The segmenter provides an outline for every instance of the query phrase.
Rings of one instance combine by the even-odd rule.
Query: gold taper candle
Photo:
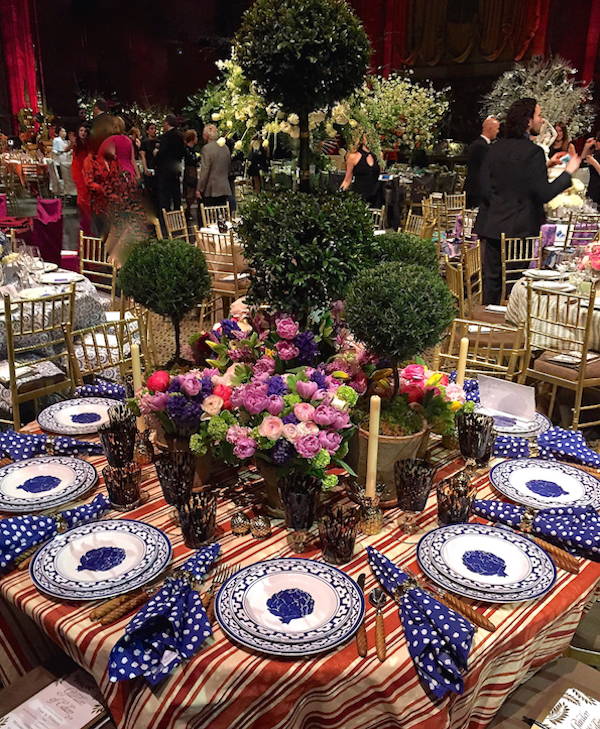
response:
[[[457,378],[456,380],[457,384],[462,386],[464,383],[467,355],[468,354],[469,340],[467,337],[463,337],[460,342],[460,346],[458,363],[457,370]]]
[[[374,498],[376,491],[377,460],[378,456],[378,442],[381,400],[378,395],[372,395],[370,400],[369,438],[368,443],[365,496],[369,498]]]
[[[133,377],[134,392],[138,392],[142,387],[142,378],[140,354],[140,349],[138,344],[135,343],[131,345],[132,373]],[[144,431],[146,427],[145,418],[141,416],[136,419],[138,431]]]

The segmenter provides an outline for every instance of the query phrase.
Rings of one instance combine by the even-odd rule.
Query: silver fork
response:
[[[214,603],[216,596],[217,589],[228,579],[240,569],[239,566],[221,565],[217,568],[212,581],[210,587],[205,594],[203,600],[209,622],[212,623],[214,620]]]

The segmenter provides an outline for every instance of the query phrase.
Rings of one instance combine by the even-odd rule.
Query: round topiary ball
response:
[[[413,234],[404,232],[390,232],[378,237],[378,242],[381,253],[381,261],[411,263],[420,265],[433,271],[438,271],[438,262],[437,247],[432,239],[423,239]]]
[[[382,357],[388,357],[396,364],[422,354],[427,348],[436,345],[455,316],[452,296],[447,286],[438,273],[418,265],[395,262],[384,262],[373,268],[362,271],[353,281],[346,296],[345,311],[347,324],[353,334],[371,351]]]

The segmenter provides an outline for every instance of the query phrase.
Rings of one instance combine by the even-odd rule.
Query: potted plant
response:
[[[167,369],[174,364],[186,364],[180,355],[180,323],[186,313],[210,296],[211,282],[203,252],[199,249],[183,240],[166,240],[147,239],[135,244],[127,260],[119,272],[118,284],[124,294],[154,312],[171,320],[175,336],[175,355],[165,366]]]
[[[424,239],[410,233],[402,232],[388,232],[378,237],[379,261],[412,263],[434,271],[439,271],[437,247],[433,239]]]
[[[437,413],[435,427],[446,429],[440,412],[451,407],[453,400],[447,399],[441,373],[431,373],[426,379],[424,370],[417,384],[410,380],[411,371],[400,366],[437,344],[454,317],[452,297],[446,285],[437,272],[418,265],[398,262],[384,262],[358,274],[349,289],[345,304],[346,323],[351,333],[377,360],[365,363],[363,370],[372,383],[365,393],[362,414],[359,406],[356,412],[359,429],[349,461],[358,473],[359,482],[364,481],[366,470],[366,448],[368,437],[368,398],[374,390],[383,396],[378,463],[378,473],[391,493],[394,485],[393,464],[398,459],[415,457],[428,434],[427,413]],[[343,359],[333,366],[343,366]],[[420,396],[413,385],[418,385]]]

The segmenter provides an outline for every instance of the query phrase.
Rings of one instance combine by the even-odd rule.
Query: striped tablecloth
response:
[[[600,579],[600,564],[585,561],[578,577],[559,571],[557,583],[545,598],[522,604],[488,605],[473,603],[499,626],[494,635],[479,629],[475,636],[463,695],[433,701],[418,680],[407,647],[396,606],[389,600],[384,612],[389,658],[381,665],[374,650],[375,612],[368,607],[366,624],[370,649],[367,659],[358,658],[354,640],[322,658],[290,661],[265,657],[234,647],[219,628],[195,657],[179,667],[161,684],[153,689],[142,678],[114,685],[108,681],[107,666],[110,650],[122,634],[129,617],[105,629],[87,619],[92,604],[66,604],[39,595],[27,573],[11,573],[0,580],[3,636],[0,640],[0,663],[5,677],[28,669],[34,656],[36,637],[23,637],[13,616],[21,611],[94,676],[120,729],[267,729],[343,729],[417,729],[476,729],[485,727],[510,691],[538,668],[565,650],[587,604],[594,598]],[[222,502],[217,513],[224,562],[245,566],[268,558],[290,555],[282,527],[274,528],[272,536],[261,542],[249,537],[234,538],[229,531],[229,519],[237,508],[230,502]],[[369,543],[397,562],[419,571],[414,551],[419,537],[401,537],[394,523],[399,511],[387,511],[385,528],[378,536],[361,539],[353,562],[343,569],[355,579],[362,572],[367,572],[366,591],[375,586],[364,548]],[[188,555],[171,510],[161,498],[153,467],[149,466],[144,486],[151,498],[137,510],[120,516],[145,520],[166,531],[173,545],[175,564],[180,564]],[[461,463],[460,459],[452,460],[440,448],[433,451],[442,464],[438,478],[449,476]],[[432,494],[420,523],[428,529],[436,527],[436,501]],[[479,497],[497,497],[484,475],[479,481]],[[320,559],[320,551],[312,550],[304,556]],[[102,458],[90,459],[98,467],[104,463]]]

